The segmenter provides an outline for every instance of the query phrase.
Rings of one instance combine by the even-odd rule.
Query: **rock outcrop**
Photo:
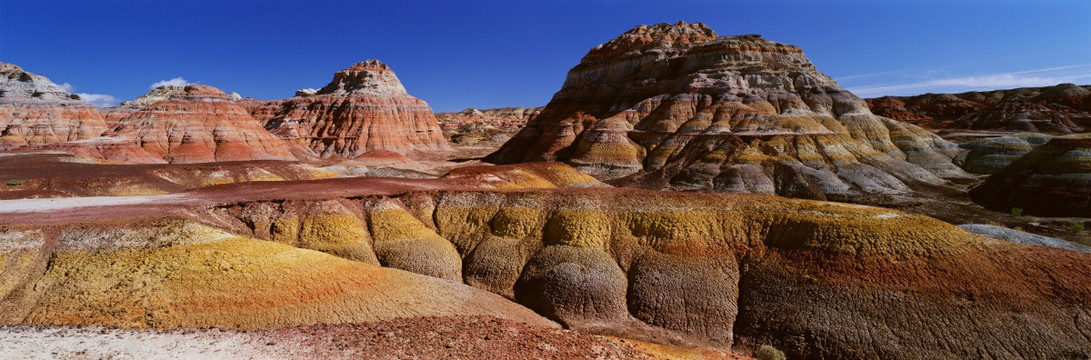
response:
[[[1068,216],[1091,217],[1091,135],[1072,135],[1055,138],[1043,145],[1037,147],[989,177],[985,182],[971,190],[970,194],[974,201],[987,207],[1003,212],[1007,212],[1016,207],[1024,210],[1027,214],[1043,216]]]
[[[166,220],[143,224],[66,226],[62,229],[5,229],[0,236],[0,252],[7,261],[0,263],[0,323],[46,324],[57,325],[77,324],[133,328],[190,328],[220,326],[249,329],[302,325],[352,323],[418,316],[490,315],[540,326],[556,326],[526,308],[509,302],[499,296],[461,284],[374,265],[282,244],[227,233],[192,221]],[[303,230],[319,224],[303,222]]]
[[[233,101],[223,92],[213,87],[202,85],[187,85],[182,91],[171,96],[167,100],[157,101],[123,118],[107,135],[123,143],[127,142],[154,157],[169,163],[195,163],[225,161],[265,160],[297,160],[293,153],[293,144],[270,134],[251,116],[247,110]],[[100,157],[111,159],[110,154],[103,152]]]
[[[299,142],[323,157],[355,157],[372,150],[387,150],[405,154],[416,151],[437,151],[450,150],[431,109],[424,101],[409,95],[392,70],[386,65],[376,60],[368,60],[336,73],[329,84],[311,95],[298,96],[269,104],[258,118],[265,119],[265,128],[282,138]]]
[[[879,98],[867,99],[868,104],[876,114],[916,124],[931,129],[950,129],[1024,131],[1063,134],[1086,131],[1091,125],[1091,85],[1060,84],[1055,86],[1035,88],[1022,88],[981,92],[970,92],[955,94],[929,94],[901,97],[888,96]]]
[[[541,107],[524,108],[520,107],[507,107],[495,109],[475,109],[471,108],[458,112],[436,114],[437,120],[443,130],[445,138],[452,144],[456,146],[492,145],[498,147],[508,140],[530,120],[536,117],[541,111]]]
[[[771,344],[794,358],[1080,358],[1091,356],[1091,339],[1080,332],[1091,326],[1091,274],[1085,270],[1091,254],[990,239],[931,218],[882,208],[765,196],[601,188],[524,191],[452,190],[450,179],[407,181],[342,178],[300,183],[257,183],[213,187],[111,207],[59,209],[46,218],[11,211],[30,202],[0,207],[0,297],[0,319],[7,323],[115,325],[124,327],[189,326],[271,327],[310,322],[341,323],[401,316],[486,314],[529,322],[541,322],[517,302],[569,328],[660,342],[745,348]],[[458,279],[478,290],[438,278]]]
[[[473,126],[483,126],[487,125],[498,129],[511,128],[520,128],[540,114],[542,107],[532,107],[528,108],[518,107],[504,107],[506,108],[486,109],[479,109],[469,108],[459,112],[437,113],[436,116],[438,122],[444,130],[458,130]]]
[[[545,192],[447,192],[432,196],[415,193],[393,198],[371,197],[340,207],[312,207],[305,202],[257,203],[222,210],[237,216],[246,227],[235,230],[276,241],[286,229],[305,223],[308,211],[331,216],[331,209],[349,221],[368,221],[359,231],[373,236],[377,256],[383,234],[394,227],[421,246],[390,247],[387,257],[416,260],[379,263],[408,270],[454,262],[444,277],[460,271],[465,283],[505,296],[571,328],[629,337],[723,345],[772,344],[795,358],[963,358],[987,348],[992,358],[1019,357],[1035,354],[1058,357],[1087,355],[1091,342],[1079,332],[1091,323],[1091,312],[1083,302],[1090,294],[1091,275],[1081,270],[1091,255],[983,238],[930,218],[877,208],[759,196],[732,196],[639,191],[570,190]],[[939,326],[945,331],[920,331]],[[451,244],[459,255],[449,254]]]
[[[1048,142],[1053,136],[1037,133],[1021,133],[1017,134],[976,140],[959,144],[960,148],[968,150],[955,157],[954,162],[968,172],[979,174],[992,174],[1009,165],[1017,159],[1028,153],[1036,147]]]
[[[706,25],[680,23],[637,27],[590,51],[569,74],[562,88],[534,120],[486,161],[497,163],[561,160],[601,179],[613,179],[614,183],[647,187],[761,193],[824,199],[845,199],[862,194],[899,194],[911,192],[916,186],[943,185],[944,179],[968,176],[950,161],[958,147],[919,127],[870,114],[865,102],[839,87],[831,78],[818,72],[798,47],[772,42],[755,35],[720,37]]]
[[[78,95],[71,94],[45,77],[27,72],[13,64],[0,62],[0,150],[7,150],[25,147],[37,147],[69,141],[87,139],[99,136],[107,130],[106,123],[97,109],[81,101]]]

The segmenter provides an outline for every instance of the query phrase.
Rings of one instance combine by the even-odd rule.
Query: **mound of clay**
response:
[[[1035,133],[1022,133],[1013,135],[976,140],[960,144],[961,148],[969,150],[956,156],[954,162],[968,172],[979,174],[992,174],[1009,165],[1017,159],[1028,153],[1036,147],[1048,142],[1053,136]]]
[[[392,70],[386,65],[376,60],[368,60],[336,73],[332,81],[313,95],[299,96],[276,102],[263,107],[252,107],[256,112],[260,112],[258,118],[267,120],[264,127],[281,138],[298,141],[323,157],[335,156],[352,158],[373,150],[386,150],[405,154],[414,151],[450,150],[431,109],[424,101],[409,95]]]
[[[218,89],[203,85],[187,85],[182,91],[171,96],[166,100],[155,102],[123,118],[106,136],[132,140],[135,146],[154,157],[169,163],[195,163],[225,161],[268,160],[295,160],[292,144],[269,133],[243,108]],[[100,157],[112,160],[110,154],[103,152]]]
[[[720,37],[706,25],[681,23],[639,26],[592,50],[569,73],[564,85],[535,119],[486,161],[497,163],[556,160],[565,162],[600,179],[613,179],[613,183],[646,187],[777,194],[796,197],[846,199],[863,194],[909,194],[917,186],[945,185],[944,178],[962,178],[968,175],[950,162],[958,147],[918,127],[871,114],[863,100],[840,88],[831,78],[817,71],[798,47],[772,42],[755,35]]]
[[[0,199],[54,197],[147,195],[181,192],[190,189],[234,183],[323,179],[337,177],[335,173],[304,164],[293,162],[271,161],[187,164],[183,165],[151,164],[103,164],[91,159],[81,158],[60,152],[44,152],[40,153],[13,153],[0,156],[0,184],[15,180],[19,186],[0,186]],[[86,147],[74,147],[70,150],[82,150]]]
[[[955,129],[1025,131],[1060,134],[1085,131],[1091,124],[1091,85],[1060,84],[1053,86],[1034,88],[1021,88],[980,92],[968,92],[956,94],[930,94],[902,97],[886,97],[866,99],[875,114],[920,125],[930,129]]]
[[[517,107],[504,107],[506,108],[486,109],[479,109],[469,108],[459,112],[439,113],[436,114],[437,121],[444,130],[461,130],[471,126],[483,126],[487,125],[498,129],[511,128],[521,128],[530,120],[536,117],[540,114],[542,107],[533,107],[529,108]]]
[[[155,327],[161,328],[222,326],[247,329],[317,324],[334,324],[384,320],[401,317],[472,315],[488,315],[541,326],[551,326],[549,321],[496,295],[457,283],[377,266],[273,242],[237,236],[193,222],[165,220],[149,224],[124,226],[66,226],[54,229],[6,229],[0,236],[0,275],[0,322],[7,324],[78,324],[132,328]]]
[[[1035,354],[1048,357],[1090,356],[1091,342],[1079,332],[1091,324],[1091,312],[1084,300],[1091,297],[1091,275],[1083,270],[1091,254],[1014,243],[981,237],[934,219],[880,208],[759,196],[736,196],[612,189],[568,191],[515,192],[433,192],[339,200],[343,206],[329,206],[303,200],[287,202],[267,201],[211,209],[210,214],[232,214],[239,222],[216,215],[222,226],[261,238],[278,238],[285,228],[292,229],[310,214],[338,215],[338,223],[356,223],[353,238],[372,238],[373,252],[385,265],[447,277],[460,273],[464,283],[505,296],[573,329],[658,341],[751,348],[770,343],[794,358],[965,358],[987,348],[991,357],[1002,358]]]
[[[0,150],[7,150],[25,147],[37,147],[69,141],[87,139],[98,136],[107,130],[106,124],[100,113],[93,107],[81,101],[77,95],[71,94],[45,77],[27,72],[13,64],[0,62]]]
[[[477,109],[469,108],[459,112],[436,114],[437,120],[443,130],[445,138],[454,146],[493,146],[498,147],[508,140],[530,120],[536,117],[541,111],[541,107],[526,108],[516,107],[508,107],[495,109]]]
[[[1023,209],[1029,214],[1043,216],[1068,216],[1091,217],[1091,137],[1087,136],[1056,137],[1043,145],[1039,146],[992,175],[983,183],[969,192],[975,202],[996,210],[1005,212],[1017,207]]]

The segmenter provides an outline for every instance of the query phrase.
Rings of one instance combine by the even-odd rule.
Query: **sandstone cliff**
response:
[[[562,160],[599,178],[643,187],[762,193],[825,199],[845,199],[862,194],[902,194],[918,186],[943,185],[944,179],[968,176],[950,161],[958,147],[918,127],[871,114],[863,100],[840,88],[831,78],[817,71],[798,47],[772,42],[755,35],[720,37],[705,25],[680,23],[639,26],[590,51],[570,72],[562,88],[536,118],[486,161],[497,163]]]
[[[355,157],[372,150],[387,150],[405,154],[416,151],[437,151],[450,150],[431,109],[424,101],[409,95],[392,70],[386,65],[376,60],[368,60],[336,73],[332,81],[313,95],[299,96],[260,106],[251,105],[258,118],[265,121],[265,128],[282,138],[301,143],[323,157]]]
[[[1032,88],[1025,88],[953,94],[927,94],[914,96],[896,97],[890,96],[866,100],[876,114],[934,129],[1004,130],[1009,131],[1028,131],[1048,133],[1069,133],[1086,131],[1091,125],[1091,85],[1060,84],[1055,86]]]
[[[35,147],[63,142],[97,137],[107,130],[106,124],[103,118],[95,108],[81,101],[77,95],[71,94],[45,77],[27,72],[13,64],[0,62],[0,151],[23,147]]]

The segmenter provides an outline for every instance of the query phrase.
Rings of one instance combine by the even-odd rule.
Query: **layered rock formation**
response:
[[[185,93],[186,91],[184,86],[169,85],[165,85],[153,89],[147,93],[133,100],[122,102],[119,106],[123,107],[140,108],[146,107],[160,101],[164,101],[170,99],[171,97]]]
[[[425,102],[408,94],[392,70],[386,65],[376,60],[368,60],[336,73],[330,83],[312,95],[298,96],[269,104],[258,118],[265,120],[265,128],[282,138],[300,142],[323,157],[354,157],[373,150],[387,150],[401,153],[450,150],[431,109]]]
[[[170,96],[167,100],[157,101],[123,118],[107,135],[124,144],[128,143],[148,154],[169,163],[194,163],[224,161],[266,160],[296,160],[292,153],[293,144],[272,135],[241,106],[232,101],[225,93],[213,87],[202,85],[187,85],[182,91]],[[99,158],[115,159],[107,150],[98,151]],[[112,142],[104,147],[110,149],[118,147]],[[86,150],[85,155],[97,155],[93,150]],[[103,147],[90,147],[98,150]]]
[[[506,108],[486,109],[479,109],[469,108],[459,112],[437,113],[436,116],[438,122],[444,130],[456,130],[463,129],[470,126],[490,126],[496,128],[519,128],[540,114],[542,107],[532,107],[528,108],[518,107],[504,107]]]
[[[866,100],[875,114],[920,125],[930,129],[955,129],[1025,131],[1049,133],[1069,133],[1086,131],[1091,125],[1091,85],[1060,84],[1055,86],[1035,88],[1022,88],[981,92],[970,92],[955,94],[928,94],[904,97],[883,97]]]
[[[1039,146],[992,175],[983,183],[970,191],[971,197],[978,203],[999,211],[1007,212],[1016,207],[1023,209],[1027,214],[1043,216],[1068,216],[1091,217],[1091,136],[1080,135],[1054,138],[1044,145]]]
[[[541,191],[490,191],[452,190],[450,179],[390,182],[386,179],[331,179],[295,184],[261,183],[215,187],[145,199],[146,203],[55,210],[49,218],[12,213],[13,206],[0,203],[0,269],[0,318],[6,323],[68,324],[73,323],[125,326],[226,326],[248,328],[315,322],[363,321],[398,316],[486,314],[529,322],[543,321],[509,302],[514,301],[573,329],[658,341],[746,348],[770,343],[794,358],[1018,358],[1022,357],[1077,358],[1090,356],[1091,340],[1080,332],[1090,327],[1091,274],[1084,271],[1091,254],[1014,243],[977,236],[935,219],[872,207],[761,196],[648,191],[629,189],[572,189]],[[505,300],[438,278],[455,279],[502,296]],[[414,275],[375,264],[430,276]]]
[[[165,85],[152,89],[147,93],[133,100],[121,102],[119,106],[99,109],[103,116],[109,128],[113,128],[124,118],[141,109],[160,101],[168,100],[172,96],[180,94],[184,92],[184,86],[169,85]]]
[[[540,113],[541,107],[524,108],[518,107],[505,107],[507,108],[489,109],[482,110],[470,108],[459,112],[436,114],[437,120],[443,130],[445,138],[455,146],[472,146],[482,144],[494,144],[498,147],[511,138],[515,132]]]
[[[86,139],[98,136],[107,130],[105,121],[95,108],[81,101],[77,95],[71,94],[45,77],[27,72],[13,64],[0,62],[0,151],[24,147],[35,147],[69,141]]]
[[[960,148],[968,150],[955,157],[954,162],[968,172],[980,174],[992,174],[1007,166],[1019,158],[1028,153],[1036,147],[1046,143],[1053,137],[1049,135],[1034,133],[1023,133],[976,140],[959,144]]]
[[[362,322],[417,316],[489,315],[541,326],[552,325],[549,321],[496,295],[453,282],[377,266],[286,245],[231,234],[190,221],[167,220],[143,224],[66,227],[62,229],[6,229],[0,236],[0,275],[0,324],[85,324],[133,328],[156,327],[162,328],[223,326],[248,329],[300,325]]]
[[[1091,275],[1081,270],[1091,255],[986,239],[933,219],[883,209],[767,197],[715,196],[656,192],[595,190],[556,192],[454,192],[366,198],[338,211],[349,220],[369,222],[360,232],[372,235],[380,264],[420,272],[451,262],[441,277],[460,275],[465,283],[503,295],[569,327],[608,334],[672,341],[751,346],[770,342],[794,358],[835,358],[968,357],[986,348],[991,357],[1054,356],[1085,356],[1091,342],[1079,332],[1091,324],[1091,312],[1082,301],[1090,296]],[[238,231],[276,240],[284,219],[303,219],[309,208],[306,202],[248,204],[242,213],[233,205],[224,210],[242,220]],[[392,227],[421,245],[389,248],[387,257],[415,260],[395,262],[382,261],[381,240]],[[323,215],[342,207],[321,207]],[[940,326],[944,331],[920,331]],[[1042,272],[1025,273],[1028,267]]]
[[[944,179],[968,176],[950,161],[958,147],[918,127],[871,114],[863,100],[840,88],[831,78],[818,72],[797,47],[768,41],[756,35],[720,37],[705,25],[679,23],[639,26],[590,51],[568,75],[564,85],[537,117],[486,161],[497,163],[561,160],[601,179],[620,179],[614,183],[663,188],[762,193],[814,198],[846,199],[861,194],[897,194],[910,192],[914,187],[945,184]]]
[[[157,164],[139,165],[134,161],[123,164],[105,164],[59,152],[4,156],[0,164],[0,184],[15,182],[19,185],[0,186],[0,199],[94,196],[118,196],[175,193],[197,188],[234,183],[323,179],[337,177],[336,173],[301,163],[276,161],[186,164]],[[80,148],[74,147],[71,152],[79,152]],[[145,154],[137,148],[138,153]]]

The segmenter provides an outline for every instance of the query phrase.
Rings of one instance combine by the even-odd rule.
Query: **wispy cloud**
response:
[[[168,85],[175,86],[184,86],[190,84],[188,81],[181,77],[177,77],[167,80],[163,80],[156,82],[151,85],[149,89],[154,89],[159,87]]]
[[[91,105],[98,107],[109,107],[116,106],[120,103],[119,99],[111,95],[103,94],[99,94],[77,93],[83,101]]]
[[[58,85],[62,88],[67,92],[71,93],[75,91],[76,89],[76,87],[67,82],[63,83],[64,84]]]
[[[900,84],[885,84],[850,87],[848,90],[861,97],[872,97],[888,95],[912,95],[929,92],[961,92],[966,91],[1024,87],[1048,86],[1063,83],[1087,82],[1091,81],[1091,64],[1074,65],[1003,73],[936,79]]]

